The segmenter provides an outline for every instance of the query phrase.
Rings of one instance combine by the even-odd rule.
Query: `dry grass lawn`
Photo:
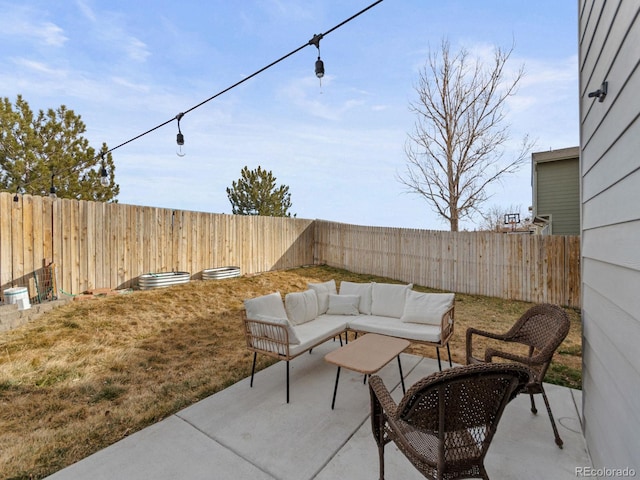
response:
[[[326,267],[309,267],[219,281],[199,281],[164,289],[137,292],[82,302],[73,302],[49,313],[32,323],[0,335],[0,478],[42,478],[250,375],[252,355],[246,348],[239,314],[243,299],[278,291],[282,293],[305,290],[308,281],[343,280],[359,281],[388,280]],[[464,363],[464,331],[470,325],[502,332],[531,304],[484,297],[457,294],[456,299],[456,331],[451,346],[454,361]],[[581,326],[579,313],[568,309],[572,322],[571,332],[557,354],[546,380],[580,389],[581,353]],[[412,347],[413,353],[435,358],[434,348]],[[271,361],[259,355],[258,368],[267,367]]]

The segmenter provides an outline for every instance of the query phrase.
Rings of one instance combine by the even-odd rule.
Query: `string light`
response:
[[[318,51],[318,57],[315,63],[315,73],[316,77],[320,79],[320,87],[322,87],[322,79],[325,73],[323,60],[321,60],[320,51],[320,41],[323,37],[323,34],[317,34],[309,41],[309,45],[315,45]]]
[[[316,45],[319,53],[319,41],[326,36],[382,2],[384,0],[378,0],[330,29],[323,33],[314,35],[311,40],[271,63],[251,74],[245,77],[239,81],[179,114],[175,117],[168,120],[126,141],[106,151],[106,154],[124,146],[165,126],[175,120],[178,120],[178,129],[177,142],[179,147],[184,146],[184,137],[181,133],[179,123],[183,116],[247,81],[291,56],[310,45]],[[315,73],[318,78],[324,77],[324,64],[319,55],[315,65]]]
[[[104,187],[108,187],[110,184],[110,182],[107,171],[106,166],[105,154],[103,152],[101,156],[102,157],[101,172],[100,184]]]
[[[182,113],[177,114],[175,118],[176,118],[178,127],[178,133],[176,137],[176,141],[178,146],[176,153],[179,157],[183,157],[187,154],[184,149],[184,136],[181,131],[180,126],[180,122],[184,115],[184,113],[180,112]]]
[[[54,200],[57,198],[56,192],[57,192],[56,188],[54,184],[54,174],[52,174],[51,177],[51,185],[49,193],[49,197]]]
[[[378,0],[365,8],[323,33],[314,35],[311,40],[276,60],[253,73],[243,78],[239,81],[179,114],[140,134],[107,150],[91,160],[96,161],[102,157],[101,177],[100,181],[101,185],[107,187],[110,183],[104,159],[105,155],[118,149],[163,127],[176,120],[178,123],[178,133],[176,139],[178,147],[176,154],[181,157],[185,155],[184,146],[184,136],[181,131],[180,126],[180,121],[185,115],[258,75],[268,69],[272,67],[310,45],[315,45],[318,49],[318,57],[315,63],[315,74],[320,80],[324,75],[324,64],[320,56],[319,40],[326,36],[382,2],[384,0]],[[56,198],[56,189],[53,182],[54,176],[52,175],[50,194],[50,198]],[[72,168],[69,173],[73,172]]]

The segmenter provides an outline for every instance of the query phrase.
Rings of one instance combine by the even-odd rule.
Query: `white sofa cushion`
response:
[[[376,316],[375,315],[367,316],[362,315],[349,320],[349,328],[361,332],[374,333],[419,341],[423,341],[436,343],[440,342],[441,336],[441,326],[401,322],[400,318]]]
[[[316,293],[318,305],[318,315],[326,313],[329,305],[329,294],[337,294],[337,290],[335,280],[331,280],[326,282],[318,283],[308,283],[308,288],[314,290]]]
[[[367,315],[371,315],[372,291],[372,283],[358,283],[346,281],[341,281],[340,286],[339,295],[356,295],[360,296],[359,307],[358,305],[359,312]]]
[[[254,319],[255,320],[279,324],[287,327],[289,344],[294,345],[300,344],[301,342],[290,322],[287,318],[273,317],[267,315],[257,314]],[[252,328],[254,335],[262,335],[275,340],[283,340],[277,336],[273,334],[274,330],[268,328],[262,328],[259,333],[254,330],[259,327],[254,325],[255,328]]]
[[[382,283],[372,283],[372,303],[371,314],[374,315],[400,318],[403,314],[405,306],[405,299],[407,292],[411,290],[413,284],[406,285]]]
[[[359,315],[359,305],[361,297],[357,295],[339,295],[329,294],[329,306],[327,312],[328,315]]]
[[[401,317],[401,322],[420,324],[437,325],[441,325],[443,315],[453,306],[455,293],[425,293],[409,291],[406,297],[404,311]]]
[[[293,327],[295,330],[301,342],[299,345],[292,346],[288,349],[291,355],[297,355],[304,352],[317,344],[324,339],[329,339],[340,334],[345,331],[347,327],[347,323],[346,318],[352,318],[339,315],[334,316],[325,314],[318,317],[316,320],[299,325]]]
[[[264,315],[277,318],[287,318],[287,316],[281,296],[279,292],[274,292],[274,293],[250,299],[244,300],[244,305],[246,312],[247,318],[257,320],[256,315]]]
[[[297,325],[313,320],[318,316],[318,299],[315,291],[311,289],[301,292],[294,292],[286,294],[284,303],[287,317],[292,324]]]

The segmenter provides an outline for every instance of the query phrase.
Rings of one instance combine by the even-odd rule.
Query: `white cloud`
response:
[[[39,38],[47,45],[58,47],[62,46],[68,39],[64,34],[64,30],[56,25],[49,22],[44,22],[40,27],[36,27],[38,30],[34,32],[34,37]]]
[[[76,3],[83,15],[89,20],[94,23],[98,20],[94,12],[90,6],[83,0],[76,0]]]
[[[67,42],[68,38],[65,34],[63,29],[54,23],[45,21],[36,21],[31,18],[32,14],[27,8],[21,10],[5,11],[0,18],[0,29],[4,35],[29,39],[33,40],[36,44],[55,47],[61,47]]]
[[[124,48],[128,55],[130,59],[140,62],[144,62],[150,54],[148,47],[145,43],[134,37],[127,37],[124,46]]]

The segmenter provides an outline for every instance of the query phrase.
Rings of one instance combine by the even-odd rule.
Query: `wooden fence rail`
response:
[[[358,226],[325,221],[277,217],[239,216],[126,205],[57,199],[24,195],[13,201],[14,194],[0,192],[0,293],[11,286],[29,286],[29,279],[51,262],[56,264],[58,288],[72,295],[93,288],[125,288],[135,286],[140,275],[152,272],[186,271],[197,277],[205,269],[224,266],[239,266],[242,273],[256,273],[311,264],[327,264],[356,272],[374,274],[444,290],[537,302],[544,301],[578,307],[580,303],[579,237],[511,235],[488,233],[449,232]]]

